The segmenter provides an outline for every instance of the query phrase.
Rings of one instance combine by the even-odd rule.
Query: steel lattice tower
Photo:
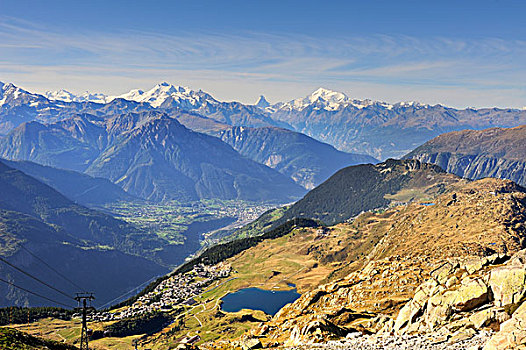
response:
[[[79,303],[79,309],[82,301],[82,326],[81,333],[80,350],[89,350],[88,341],[89,341],[87,325],[87,309],[94,309],[90,306],[89,308],[87,305],[87,301],[90,301],[91,305],[91,300],[95,299],[92,293],[77,293],[75,298]]]

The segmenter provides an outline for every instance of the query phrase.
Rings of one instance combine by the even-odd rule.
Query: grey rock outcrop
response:
[[[466,130],[444,134],[432,139],[405,156],[405,158],[417,159],[423,162],[436,164],[448,172],[465,178],[476,179],[487,177],[492,177],[512,180],[521,185],[526,185],[526,144],[524,140],[526,136],[526,126],[521,126],[509,129],[501,128],[494,128],[482,130]]]
[[[484,350],[526,349],[526,250],[522,250],[502,264],[506,257],[497,255],[485,258],[473,259],[458,263],[446,263],[434,271],[431,278],[419,286],[411,300],[405,304],[398,314],[393,330],[397,334],[418,334],[438,332],[444,335],[444,339],[452,339],[454,334],[470,330],[480,330],[493,325],[501,329],[487,343]],[[464,275],[460,283],[445,284],[458,275]]]

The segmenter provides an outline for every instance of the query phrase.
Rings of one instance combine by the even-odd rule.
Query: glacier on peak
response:
[[[328,102],[342,103],[350,100],[348,96],[346,94],[332,90],[323,88],[320,87],[310,95],[307,98],[312,102],[314,102],[320,99],[322,99]]]
[[[367,99],[360,100],[358,99],[353,99],[344,93],[324,88],[318,88],[318,89],[306,97],[300,98],[284,103],[279,103],[272,106],[274,110],[293,110],[300,111],[310,107],[316,110],[336,111],[348,107],[359,109],[361,109],[373,106],[390,110],[397,106],[384,102]]]
[[[197,108],[206,101],[209,102],[217,102],[212,96],[200,90],[196,91],[184,86],[178,86],[165,82],[161,82],[148,91],[144,91],[137,89],[131,90],[130,92],[114,97],[115,98],[121,98],[137,102],[145,102],[156,108],[161,106],[167,101],[172,101],[185,107],[192,107]]]
[[[43,96],[50,100],[54,101],[73,102],[85,102],[106,103],[110,101],[110,98],[104,94],[100,93],[91,93],[86,90],[83,94],[77,95],[68,91],[69,90],[62,89],[55,91],[46,91]]]
[[[356,107],[363,108],[361,103],[356,104],[357,100],[353,100],[344,93],[320,87],[308,96],[290,101],[285,103],[275,105],[278,109],[301,110],[311,106],[315,109],[323,109],[331,111],[337,110],[350,105],[355,105]]]

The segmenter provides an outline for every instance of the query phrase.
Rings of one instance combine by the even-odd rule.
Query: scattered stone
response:
[[[454,266],[450,263],[449,262],[445,262],[445,263],[435,270],[430,273],[432,277],[433,277],[441,284],[445,284],[455,270]]]
[[[446,282],[446,288],[450,288],[457,284],[458,284],[459,281],[457,277],[455,276],[451,276]]]
[[[472,274],[482,269],[487,262],[487,260],[479,258],[474,258],[468,260],[464,262],[463,267],[468,273],[468,274]]]
[[[480,350],[492,335],[490,331],[482,331],[477,333],[472,330],[466,330],[458,332],[459,338],[456,343],[447,342],[448,338],[441,334],[437,334],[427,337],[415,335],[397,335],[399,336],[386,335],[382,336],[368,335],[353,336],[337,341],[329,341],[324,343],[310,344],[299,344],[287,349],[302,350],[312,349],[315,350],[417,350],[421,349],[432,350],[465,350],[467,349]]]
[[[260,340],[256,338],[252,338],[241,342],[241,348],[244,350],[260,349],[263,348],[262,344]]]
[[[470,328],[466,328],[461,330],[460,330],[453,334],[449,340],[448,344],[454,344],[471,338],[476,335],[476,331],[474,329]]]

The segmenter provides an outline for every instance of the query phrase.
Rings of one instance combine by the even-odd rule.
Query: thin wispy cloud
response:
[[[11,18],[0,17],[0,80],[9,81],[40,91],[62,87],[79,92],[86,89],[114,94],[121,93],[130,88],[146,88],[160,80],[169,80],[174,83],[209,90],[219,98],[234,99],[250,102],[260,93],[264,93],[274,100],[284,100],[298,97],[320,86],[343,90],[359,98],[373,98],[391,101],[413,99],[431,103],[440,102],[456,106],[485,105],[494,88],[514,91],[494,102],[517,107],[526,105],[526,92],[521,87],[526,79],[526,41],[489,38],[469,41],[442,37],[424,39],[407,36],[372,35],[365,37],[334,37],[321,39],[303,35],[246,32],[234,35],[189,32],[177,35],[140,31],[130,31],[109,33],[89,32],[64,33]],[[458,93],[462,90],[470,99],[461,99]],[[444,100],[436,101],[438,95]],[[444,90],[447,86],[449,95]]]

